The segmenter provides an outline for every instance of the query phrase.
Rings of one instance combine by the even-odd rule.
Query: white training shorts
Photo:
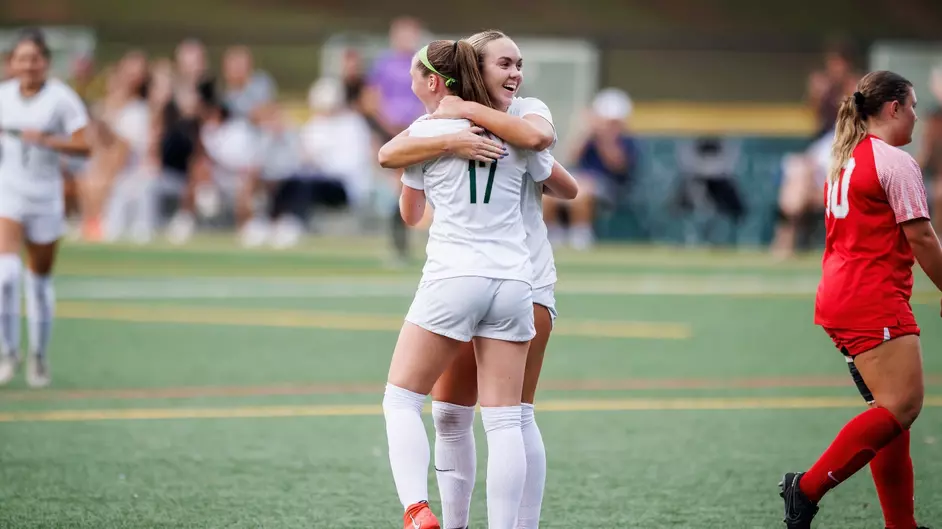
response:
[[[504,280],[471,276],[444,279],[421,282],[406,317],[407,321],[431,332],[468,343],[474,336],[514,342],[527,342],[535,336],[531,289],[527,282],[512,280]]]
[[[554,325],[558,315],[556,308],[555,291],[555,283],[537,288],[532,291],[532,303],[540,305],[547,309],[551,317],[551,323]]]
[[[63,236],[66,230],[63,205],[61,201],[55,202],[38,202],[32,201],[15,192],[9,190],[0,185],[0,217],[12,220],[22,225],[25,237],[30,242],[37,244],[48,244],[54,242]]]

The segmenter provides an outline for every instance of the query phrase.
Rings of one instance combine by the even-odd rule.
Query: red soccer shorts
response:
[[[920,330],[913,316],[909,314],[900,318],[895,326],[862,330],[837,329],[824,327],[824,329],[831,338],[837,348],[847,355],[852,357],[870,350],[889,340],[908,335],[920,335]]]

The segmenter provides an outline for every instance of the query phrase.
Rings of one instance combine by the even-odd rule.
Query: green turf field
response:
[[[46,391],[28,391],[21,379],[0,390],[0,528],[397,528],[401,515],[387,461],[380,401],[389,357],[419,274],[419,264],[402,270],[384,268],[385,242],[318,240],[290,253],[244,252],[223,239],[207,238],[182,249],[70,245],[62,254],[57,285],[59,307],[52,351],[54,386]],[[542,528],[780,528],[777,483],[783,471],[807,468],[846,420],[863,409],[841,357],[811,318],[819,264],[814,257],[779,265],[760,254],[641,248],[603,248],[589,254],[559,254],[558,308],[561,316],[549,349],[537,410],[550,461]],[[938,293],[920,276],[913,305],[922,327],[928,385],[926,408],[913,430],[917,512],[922,523],[942,524],[942,330]],[[882,528],[879,503],[866,470],[825,498],[817,528]],[[479,434],[479,480],[471,527],[486,528],[484,501],[485,442]],[[438,510],[432,473],[433,509]]]

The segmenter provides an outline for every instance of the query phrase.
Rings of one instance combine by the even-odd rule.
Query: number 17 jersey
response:
[[[434,211],[427,247],[427,259],[423,272],[423,281],[465,276],[533,282],[533,273],[521,208],[521,195],[524,179],[541,182],[550,176],[554,161],[550,153],[525,151],[508,146],[508,156],[496,162],[482,163],[451,157],[443,157],[407,168],[402,177],[403,184],[414,189],[424,190],[428,201]],[[409,134],[414,137],[432,137],[461,131],[470,127],[468,120],[421,119],[410,125]]]
[[[928,217],[928,207],[920,169],[909,154],[873,136],[867,136],[855,149],[836,182],[828,182],[825,189],[826,241],[822,267],[822,277],[816,294],[815,323],[829,328],[853,330],[868,330],[897,326],[903,317],[911,318],[912,310],[909,303],[912,292],[914,255],[900,224],[911,220]]]

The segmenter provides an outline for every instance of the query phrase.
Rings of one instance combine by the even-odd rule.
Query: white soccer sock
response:
[[[55,305],[55,295],[51,276],[41,276],[34,274],[31,270],[27,270],[25,278],[26,302],[30,353],[41,357],[45,357],[51,334]]]
[[[404,509],[415,503],[428,500],[428,470],[430,459],[429,443],[421,415],[425,396],[387,383],[383,403],[389,452],[389,459],[398,494]]]
[[[475,408],[443,402],[433,401],[432,410],[436,433],[435,444],[435,467],[442,503],[443,525],[444,529],[463,529],[469,525],[469,513],[476,472],[476,453],[473,426]]]
[[[526,456],[521,428],[521,406],[482,407],[481,411],[488,444],[487,493],[488,529],[513,529],[521,503],[526,475]]]
[[[22,275],[22,266],[19,255],[12,254],[0,254],[0,353],[14,356],[18,355],[20,346],[20,294]]]
[[[545,483],[546,471],[546,453],[541,433],[535,421],[533,404],[523,403],[521,425],[526,457],[527,469],[522,502],[518,514],[516,529],[534,529],[538,528]]]

